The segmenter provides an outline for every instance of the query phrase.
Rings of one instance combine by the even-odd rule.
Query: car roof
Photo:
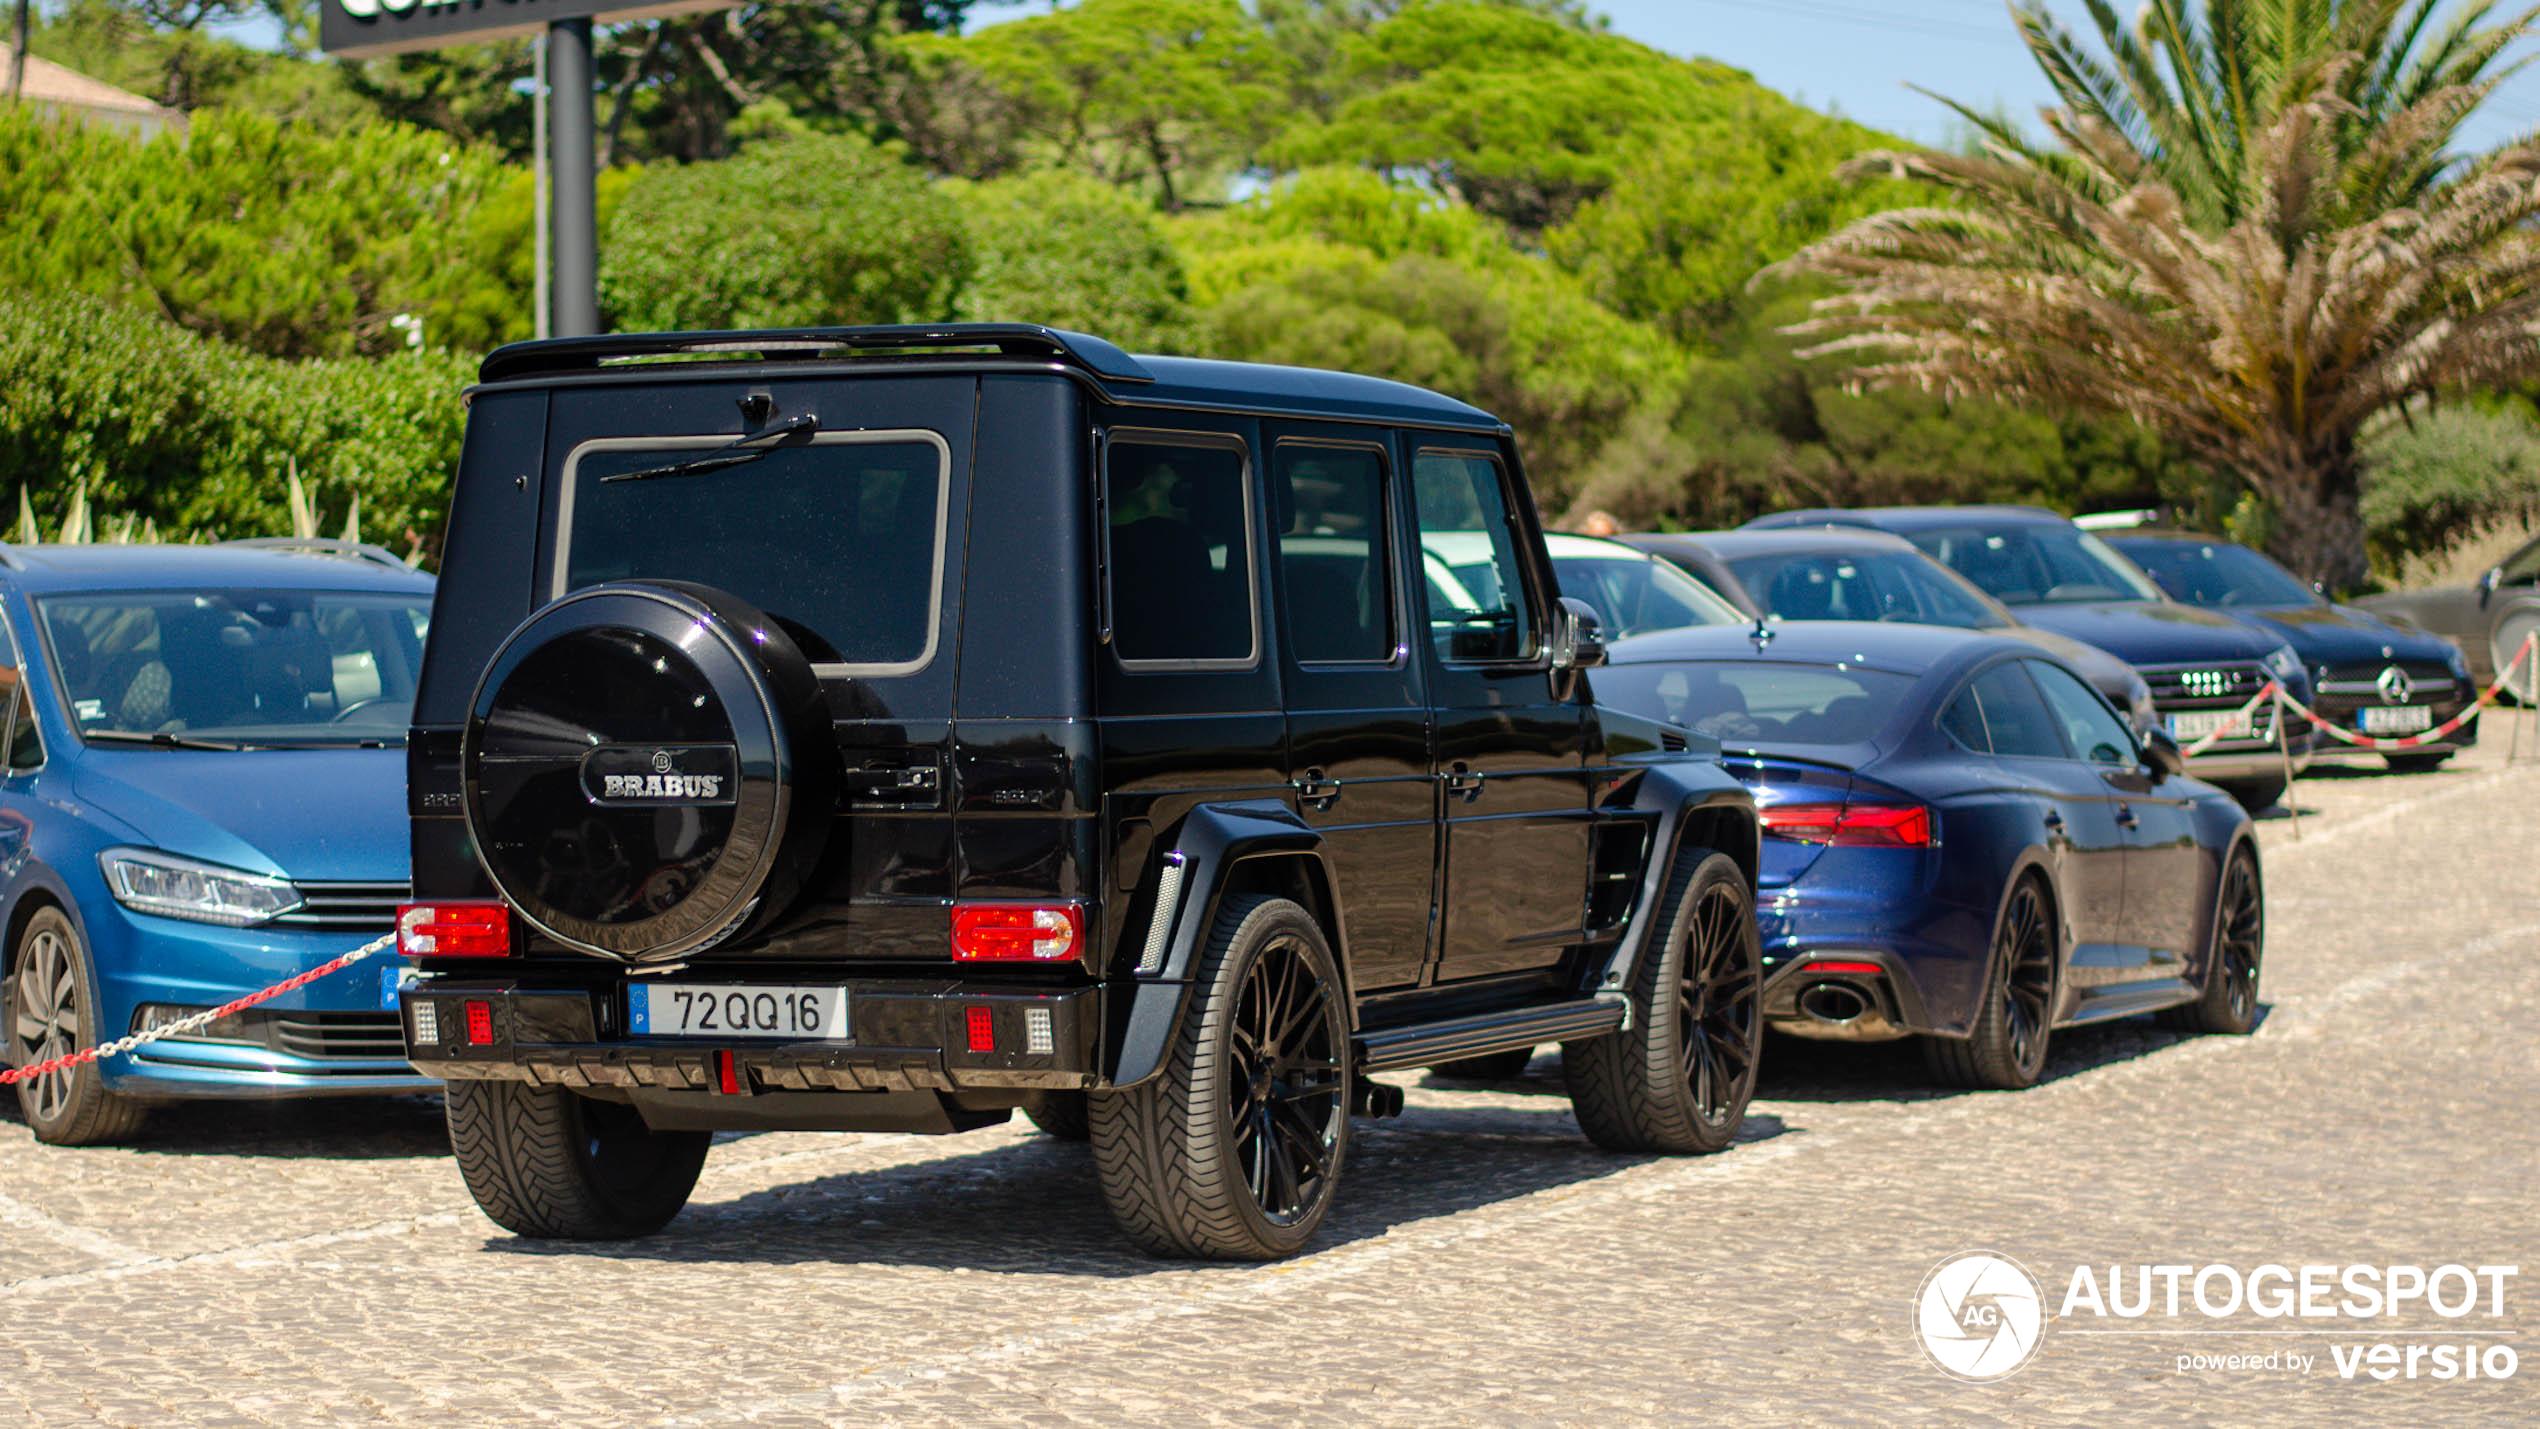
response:
[[[1976,524],[2044,524],[2070,526],[2069,518],[2040,507],[2006,504],[1979,504],[1955,506],[1898,506],[1845,509],[1814,509],[1771,514],[1748,522],[1743,529],[1756,530],[1811,525],[1846,525],[1894,531],[1919,530],[1942,526]]]
[[[1117,404],[1179,406],[1318,415],[1502,433],[1506,424],[1478,407],[1427,389],[1357,373],[1199,358],[1131,354],[1096,336],[1021,323],[946,323],[667,333],[628,333],[539,340],[504,345],[486,357],[479,371],[482,384],[602,375],[629,382],[729,375],[733,365],[781,360],[788,375],[843,375],[887,365],[903,372],[911,363],[948,370],[1031,368],[1074,375]]]
[[[1990,632],[1895,622],[1816,621],[1770,623],[1771,639],[1757,641],[1755,625],[1688,627],[1629,637],[1608,646],[1608,664],[1636,664],[1691,660],[1753,660],[1818,664],[1848,664],[1916,676],[1942,666],[1969,663],[1995,653],[2054,658],[2032,642]]]
[[[233,545],[155,545],[25,544],[5,547],[7,575],[30,593],[102,590],[255,588],[429,593],[435,579],[425,572],[350,555]]]
[[[1901,536],[1885,531],[1849,525],[1815,525],[1682,533],[1645,533],[1625,538],[1644,551],[1679,545],[1695,547],[1724,560],[1752,555],[1788,552],[1833,553],[1858,552],[1919,552]]]
[[[2122,528],[2096,531],[2100,539],[2120,548],[2130,543],[2154,541],[2180,543],[2246,545],[2225,536],[2173,528]]]

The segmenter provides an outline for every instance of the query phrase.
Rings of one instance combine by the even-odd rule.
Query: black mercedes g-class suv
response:
[[[1401,1095],[1368,1075],[1558,1043],[1586,1133],[1611,1148],[1699,1153],[1727,1146],[1754,1085],[1758,1040],[1753,805],[1697,737],[1594,705],[1584,672],[1603,658],[1592,611],[1558,596],[1507,426],[1426,390],[1353,375],[1127,354],[1093,337],[1008,324],[567,338],[499,349],[474,388],[409,754],[415,901],[399,914],[400,949],[419,969],[401,1004],[414,1065],[446,1081],[450,1134],[467,1186],[492,1220],[527,1236],[617,1238],[655,1231],[684,1205],[717,1128],[966,1131],[1024,1111],[1055,1136],[1091,1137],[1106,1201],[1131,1239],[1158,1254],[1258,1260],[1300,1249],[1333,1203],[1354,1114],[1398,1111]]]

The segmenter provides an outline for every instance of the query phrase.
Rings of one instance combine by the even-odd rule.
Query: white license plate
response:
[[[2425,706],[2403,706],[2385,707],[2369,706],[2361,709],[2361,731],[2370,735],[2402,735],[2420,732],[2432,728],[2434,710]]]
[[[633,1035],[662,1037],[787,1038],[834,1041],[848,1041],[847,990],[842,987],[644,984],[630,989],[629,1010]]]
[[[2223,730],[2237,712],[2230,710],[2214,711],[2183,711],[2167,715],[2171,735],[2181,742],[2188,742]],[[2228,738],[2259,738],[2267,735],[2266,711],[2262,708],[2243,718]]]

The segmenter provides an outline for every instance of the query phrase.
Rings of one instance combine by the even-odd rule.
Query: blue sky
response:
[[[1953,117],[1938,104],[1906,87],[1914,83],[1982,109],[2004,108],[2025,121],[2052,95],[2015,35],[2003,0],[1589,0],[1620,33],[1673,54],[1709,56],[1750,72],[1774,90],[1915,142],[1937,144],[1951,138]],[[2540,124],[2540,69],[2515,76],[2462,132],[2466,143],[2484,149]],[[1016,7],[984,6],[978,17],[987,22],[1051,9],[1050,0],[1034,0]],[[2055,0],[2053,7],[2070,24],[2086,29],[2089,15],[2079,0]],[[2131,0],[2116,0],[2122,14],[2131,11]]]

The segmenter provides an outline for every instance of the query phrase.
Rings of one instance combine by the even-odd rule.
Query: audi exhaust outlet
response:
[[[1869,1010],[1869,1001],[1858,988],[1842,982],[1819,982],[1803,990],[1797,1001],[1799,1010],[1814,1021],[1839,1026],[1851,1025]]]

